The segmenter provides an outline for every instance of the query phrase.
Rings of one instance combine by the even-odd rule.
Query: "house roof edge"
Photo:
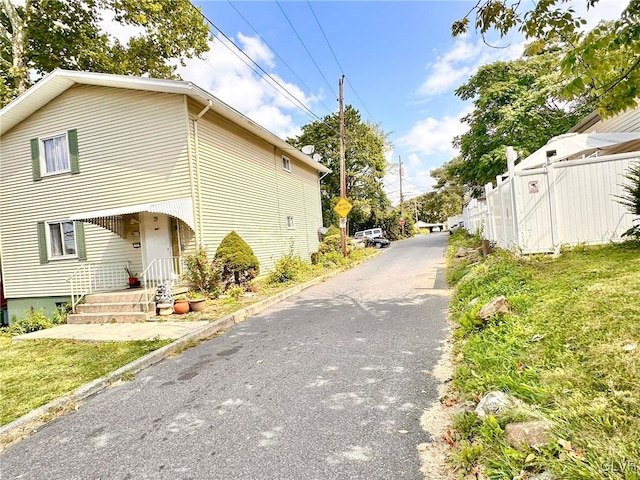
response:
[[[320,172],[327,173],[329,169],[294,147],[276,135],[217,98],[212,94],[193,83],[188,81],[159,79],[92,72],[55,69],[22,94],[0,110],[0,137],[75,84],[83,84],[187,95],[197,101],[204,104],[211,104],[213,110],[224,117],[283,151],[292,157],[313,168]]]

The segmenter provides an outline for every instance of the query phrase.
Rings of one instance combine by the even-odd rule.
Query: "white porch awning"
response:
[[[195,230],[195,224],[193,212],[193,202],[191,197],[182,198],[162,201],[107,209],[89,212],[74,214],[70,216],[70,221],[86,221],[104,218],[118,217],[124,215],[143,212],[158,213],[169,215],[178,218],[188,225],[193,230]]]

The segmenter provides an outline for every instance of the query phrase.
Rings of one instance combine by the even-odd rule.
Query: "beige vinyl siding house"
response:
[[[589,133],[636,132],[640,131],[640,100],[637,107],[626,111],[612,117],[604,119],[596,112],[589,115],[577,125],[569,131],[579,133]],[[611,147],[607,149],[607,154],[612,154],[640,150],[640,140],[633,142],[629,142],[622,144],[617,147]]]
[[[289,158],[288,153],[260,139],[251,136],[245,131],[216,114],[212,114],[198,120],[198,137],[202,141],[199,149],[200,165],[200,181],[204,194],[200,204],[203,218],[217,221],[202,221],[202,238],[206,238],[209,245],[217,245],[232,228],[250,244],[259,260],[263,272],[271,269],[277,259],[288,253],[291,246],[306,259],[317,249],[318,239],[317,230],[322,224],[320,199],[317,170]],[[283,169],[283,156],[290,159],[290,171]],[[288,227],[287,217],[294,217],[295,227]],[[190,108],[192,123],[197,109]],[[281,240],[273,244],[276,238]]]
[[[20,317],[25,309],[43,307],[48,311],[71,297],[68,279],[81,269],[109,275],[109,282],[99,284],[103,290],[127,287],[126,266],[139,274],[163,257],[175,259],[200,244],[213,253],[224,236],[234,229],[254,249],[264,274],[291,248],[306,259],[318,246],[317,232],[322,224],[318,174],[329,170],[189,82],[148,79],[101,74],[56,70],[0,111],[0,217],[1,263],[9,314]],[[283,169],[283,155],[288,158],[290,171]],[[62,168],[55,165],[60,155]]]

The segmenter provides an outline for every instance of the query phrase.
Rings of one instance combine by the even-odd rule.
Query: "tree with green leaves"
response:
[[[484,185],[506,170],[506,146],[514,146],[524,158],[545,144],[549,138],[567,131],[594,108],[588,96],[572,102],[566,100],[563,92],[566,84],[558,67],[559,55],[558,51],[551,51],[543,54],[508,62],[497,62],[482,66],[467,82],[455,91],[462,100],[473,100],[474,110],[461,120],[469,125],[469,131],[455,138],[454,143],[460,150],[459,159],[446,165],[449,173],[457,178],[459,183],[467,187],[473,197],[482,194]]]
[[[388,135],[377,125],[362,121],[359,112],[351,106],[347,106],[344,111],[346,144],[345,156],[347,191],[347,197],[354,207],[349,215],[349,220],[353,231],[367,227],[378,226],[376,222],[391,204],[383,188],[383,181],[386,165],[384,154],[389,145]],[[322,162],[333,171],[323,178],[321,187],[323,218],[326,225],[338,224],[338,215],[332,210],[340,197],[339,115],[335,113],[303,126],[301,135],[287,140],[290,144],[298,148],[308,145],[313,145],[316,153],[322,157]]]
[[[496,30],[502,37],[515,28],[533,42],[529,47],[530,52],[539,51],[553,44],[563,47],[562,74],[570,80],[565,85],[565,93],[574,99],[587,95],[597,98],[597,109],[603,117],[615,114],[637,105],[636,101],[640,96],[640,0],[631,0],[619,19],[601,24],[589,32],[583,30],[586,21],[578,16],[566,0],[542,0],[534,3],[533,9],[527,11],[525,2],[506,0],[479,0],[466,16],[452,24],[452,32],[454,36],[463,34],[468,31],[471,18],[475,15],[474,28],[484,36],[489,30]],[[601,0],[583,0],[588,8],[598,4]]]
[[[0,0],[0,61],[2,65],[0,83],[0,105],[4,105],[23,92],[36,80],[56,68],[134,75],[147,75],[159,78],[176,78],[177,61],[183,64],[185,59],[201,55],[209,49],[208,42],[211,38],[208,27],[200,13],[188,0],[26,0],[22,2],[11,0]],[[113,16],[114,21],[137,32],[125,44],[101,29],[100,23],[104,14]]]

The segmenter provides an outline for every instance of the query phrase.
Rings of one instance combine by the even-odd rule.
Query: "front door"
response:
[[[140,214],[141,222],[141,235],[143,254],[144,270],[157,258],[168,259],[172,257],[172,245],[170,225],[170,219],[167,215],[144,212]],[[162,272],[158,269],[154,268],[149,273],[149,278],[160,280],[166,280],[165,276],[168,272]],[[173,263],[165,260],[161,263],[169,265]]]

